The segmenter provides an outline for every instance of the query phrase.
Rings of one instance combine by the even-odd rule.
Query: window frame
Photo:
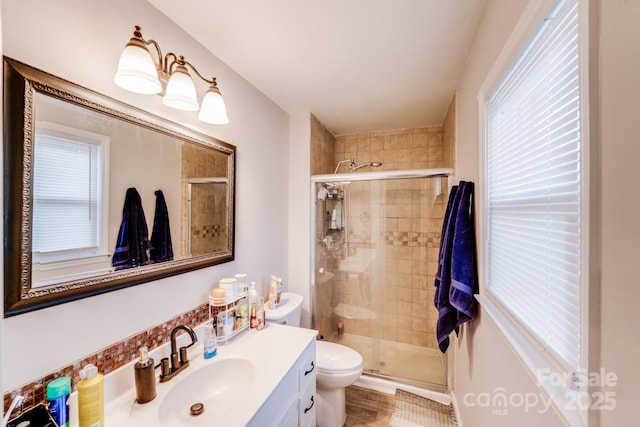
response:
[[[113,270],[110,264],[110,254],[108,244],[109,182],[109,167],[110,137],[105,135],[47,121],[37,121],[38,132],[56,137],[85,142],[98,146],[98,177],[99,181],[98,188],[97,227],[97,245],[91,247],[45,252],[36,252],[32,250],[32,287],[36,288],[66,280],[73,280],[97,274],[102,274]]]
[[[555,7],[559,0],[542,0],[534,2],[530,1],[478,92],[479,153],[478,220],[479,255],[478,264],[481,291],[477,297],[483,310],[496,326],[516,355],[523,363],[537,385],[551,400],[555,409],[570,426],[589,426],[589,408],[582,404],[581,399],[590,399],[589,387],[575,388],[557,384],[558,374],[566,379],[568,374],[561,364],[541,346],[539,341],[503,306],[501,301],[493,295],[487,286],[487,191],[487,100],[518,59],[544,20]],[[592,331],[590,325],[597,314],[590,309],[596,301],[591,297],[599,284],[593,283],[591,242],[594,228],[591,210],[596,199],[591,197],[591,176],[598,171],[591,164],[592,153],[590,114],[592,107],[589,97],[590,81],[590,9],[588,0],[576,0],[578,4],[579,22],[579,34],[581,118],[581,212],[581,272],[583,279],[581,290],[581,311],[580,374],[586,374],[591,363],[590,354]]]

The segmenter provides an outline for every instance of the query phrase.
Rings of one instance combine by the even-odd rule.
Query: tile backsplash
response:
[[[22,412],[40,403],[46,403],[46,386],[51,380],[63,376],[72,377],[72,389],[76,390],[76,385],[80,381],[79,372],[82,367],[89,363],[96,365],[99,371],[106,375],[132,361],[137,358],[141,347],[147,346],[150,351],[170,341],[170,334],[175,325],[186,324],[193,328],[207,321],[209,316],[208,305],[205,303],[190,311],[181,314],[165,322],[126,338],[79,360],[70,363],[59,369],[18,388],[4,393],[4,412],[6,413],[13,399],[17,395],[25,396],[22,405],[14,410],[11,417],[16,417]]]

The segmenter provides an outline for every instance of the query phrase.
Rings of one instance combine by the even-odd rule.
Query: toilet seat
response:
[[[348,347],[343,345],[325,341],[316,341],[316,364],[318,373],[335,374],[346,374],[355,371],[361,371],[363,367],[363,358],[358,352]]]

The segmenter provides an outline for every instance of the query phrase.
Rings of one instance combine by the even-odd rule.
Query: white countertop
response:
[[[290,369],[301,354],[315,338],[317,334],[316,330],[273,324],[266,324],[263,330],[248,330],[231,339],[227,344],[218,344],[217,356],[207,360],[203,358],[202,326],[196,328],[199,340],[188,352],[190,366],[166,383],[156,383],[157,397],[152,401],[143,405],[135,404],[134,361],[105,376],[105,427],[157,427],[152,423],[146,422],[131,421],[131,415],[138,411],[156,408],[174,385],[193,372],[209,363],[236,356],[249,357],[256,362],[258,368],[254,384],[246,389],[246,397],[237,408],[226,408],[216,420],[214,424],[207,423],[208,426],[244,426],[250,421]],[[162,357],[169,357],[170,346],[166,344],[150,353],[157,365]],[[71,397],[71,426],[77,425],[77,395],[74,391]],[[186,333],[178,337],[178,346],[187,344]],[[215,382],[217,378],[210,378]]]

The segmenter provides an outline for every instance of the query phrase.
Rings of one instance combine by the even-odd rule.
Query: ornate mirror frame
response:
[[[3,146],[4,189],[3,193],[4,213],[4,316],[8,317],[168,277],[234,260],[235,214],[235,172],[236,150],[235,146],[146,112],[44,72],[10,58],[4,57]],[[119,119],[140,127],[220,152],[228,156],[227,225],[227,247],[223,251],[122,270],[83,279],[63,282],[48,286],[31,288],[32,190],[34,117],[34,102],[36,93],[42,93],[66,102]]]

